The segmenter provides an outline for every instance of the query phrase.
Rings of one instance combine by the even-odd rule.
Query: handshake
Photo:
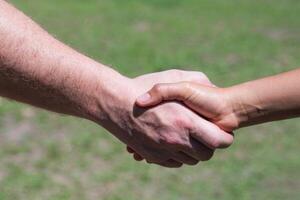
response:
[[[26,16],[5,1],[0,0],[0,96],[12,99],[52,111],[84,118],[94,121],[105,128],[120,140],[127,145],[128,151],[133,154],[135,159],[140,161],[144,159],[149,163],[153,163],[167,167],[179,167],[184,164],[193,165],[211,159],[216,149],[229,147],[233,141],[233,130],[242,127],[277,120],[300,117],[300,69],[226,88],[219,88],[213,85],[203,73],[174,70],[150,74],[131,79],[123,76],[110,68],[79,53],[52,37]]]
[[[110,95],[106,95],[102,107],[106,112],[106,118],[101,120],[101,124],[123,142],[127,145],[127,150],[134,155],[135,160],[140,161],[145,160],[149,163],[154,163],[166,167],[176,168],[184,164],[191,165],[195,165],[200,161],[206,161],[211,159],[216,149],[229,147],[233,141],[233,130],[239,127],[239,122],[238,117],[235,112],[238,110],[238,99],[235,99],[234,93],[214,86],[204,74],[200,72],[193,72],[177,70],[170,70],[163,72],[155,73],[141,76],[134,79],[129,79],[125,78],[117,84],[110,87]]]

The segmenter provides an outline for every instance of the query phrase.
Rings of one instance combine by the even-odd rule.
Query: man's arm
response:
[[[95,104],[96,91],[102,93],[109,87],[111,89],[117,85],[114,80],[124,81],[125,77],[77,52],[53,38],[30,19],[4,1],[0,1],[0,95],[57,112],[75,115],[81,117],[91,117],[94,108],[90,107]],[[104,118],[104,112],[100,111],[97,117]]]
[[[201,118],[196,114],[183,106],[175,103],[169,103],[147,110],[135,108],[135,99],[156,83],[162,82],[194,81],[208,84],[208,79],[202,73],[194,72],[170,71],[146,75],[133,79],[126,78],[110,68],[98,63],[68,47],[52,37],[29,18],[4,1],[0,0],[0,95],[56,112],[68,114],[92,120],[104,127],[112,133],[119,139],[137,152],[149,162],[169,167],[180,167],[182,163],[195,164],[201,160],[209,160],[213,154],[214,149],[223,146],[232,141],[232,136],[211,123]],[[227,140],[222,140],[212,137],[217,134],[211,134],[210,140],[212,144],[203,143],[202,135],[210,136],[209,132],[223,134]]]

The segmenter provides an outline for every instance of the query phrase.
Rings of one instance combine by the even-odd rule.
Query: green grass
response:
[[[230,149],[218,152],[212,161],[193,167],[185,167],[175,170],[135,162],[125,151],[124,145],[119,143],[113,136],[94,124],[74,118],[61,116],[0,99],[0,200],[31,199],[79,200],[84,199],[102,199],[106,200],[131,199],[188,200],[209,199],[248,200],[253,199],[292,200],[300,198],[300,160],[299,153],[300,125],[298,119],[261,125],[237,131],[235,143]],[[51,33],[64,42],[95,59],[112,66],[124,74],[132,77],[146,73],[174,68],[203,71],[218,85],[225,86],[289,70],[300,65],[300,1],[294,0],[239,0],[180,0],[47,0],[11,0],[15,5],[38,22]]]

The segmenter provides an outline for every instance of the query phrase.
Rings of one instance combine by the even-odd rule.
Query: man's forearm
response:
[[[105,117],[99,104],[102,94],[109,90],[113,90],[119,80],[126,79],[119,74],[111,69],[100,64],[66,46],[51,36],[25,15],[4,1],[0,0],[0,95],[9,98],[53,111],[82,117],[91,118],[96,117],[98,118]]]

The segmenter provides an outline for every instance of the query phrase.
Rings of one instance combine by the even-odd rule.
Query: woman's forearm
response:
[[[190,82],[184,82],[168,84],[158,84],[145,94],[137,99],[137,104],[142,107],[153,106],[157,105],[163,101],[177,100],[181,101],[187,106],[216,124],[221,128],[229,132],[239,128],[256,124],[272,121],[296,117],[300,116],[300,69],[265,78],[241,84],[227,88],[218,88]]]
[[[239,121],[241,127],[243,127],[266,122],[291,118],[300,116],[300,68],[292,71],[269,77],[249,82],[234,86],[228,89],[230,95],[232,100],[233,109]]]

